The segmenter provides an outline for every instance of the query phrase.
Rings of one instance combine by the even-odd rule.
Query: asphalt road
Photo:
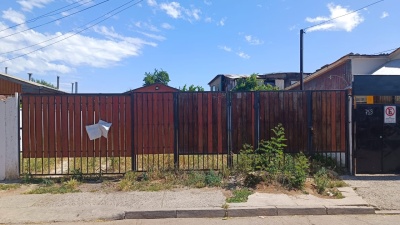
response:
[[[150,225],[154,224],[173,225],[205,225],[203,224],[212,225],[241,225],[245,224],[260,225],[319,225],[366,225],[364,224],[373,225],[398,225],[400,220],[400,215],[340,215],[336,216],[286,216],[278,217],[278,216],[259,218],[261,217],[243,218],[230,218],[226,220],[221,218],[211,219],[172,219],[150,220],[131,220],[109,221],[78,222],[65,223],[41,224],[44,225],[129,225]]]

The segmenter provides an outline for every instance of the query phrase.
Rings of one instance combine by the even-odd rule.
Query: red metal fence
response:
[[[341,159],[348,149],[346,130],[347,110],[347,91],[280,91],[278,92],[198,92],[116,94],[49,95],[25,94],[22,98],[22,157],[30,163],[35,159],[55,158],[56,164],[58,158],[74,158],[73,169],[80,166],[75,164],[75,158],[97,157],[107,163],[116,163],[115,158],[119,158],[118,165],[124,164],[125,168],[111,171],[119,173],[131,169],[144,171],[149,164],[169,163],[175,166],[182,162],[194,164],[190,168],[206,169],[193,163],[201,163],[199,158],[181,158],[185,156],[196,156],[225,155],[218,162],[226,166],[232,153],[237,153],[245,143],[257,146],[260,139],[269,140],[273,135],[271,129],[281,123],[285,129],[287,141],[287,152],[323,153],[338,154]],[[107,139],[103,138],[90,141],[84,126],[97,123],[100,119],[112,123]],[[208,162],[202,158],[203,166]],[[90,167],[80,161],[80,165]],[[101,168],[101,162],[97,165]]]

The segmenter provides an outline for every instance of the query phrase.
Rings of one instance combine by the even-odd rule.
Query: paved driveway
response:
[[[365,200],[370,204],[380,209],[385,210],[400,210],[400,175],[359,175],[355,176],[343,176],[342,179],[348,184]]]

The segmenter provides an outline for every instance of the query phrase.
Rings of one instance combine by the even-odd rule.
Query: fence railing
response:
[[[347,91],[275,91],[273,92],[191,92],[157,93],[53,95],[26,94],[22,96],[22,144],[21,173],[46,175],[51,174],[68,174],[74,171],[88,174],[103,173],[124,173],[129,170],[173,169],[177,167],[181,169],[223,169],[235,163],[234,157],[245,143],[257,146],[261,139],[269,140],[273,135],[271,129],[281,123],[285,129],[288,146],[285,151],[289,153],[323,154],[337,159],[341,165],[346,165],[348,148],[346,130],[347,122]],[[97,123],[99,119],[112,123],[107,139],[103,138],[90,141],[84,126]]]

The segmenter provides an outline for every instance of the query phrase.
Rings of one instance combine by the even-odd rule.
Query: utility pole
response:
[[[300,32],[300,90],[304,90],[303,77],[303,34],[305,33],[303,29],[301,29]]]

